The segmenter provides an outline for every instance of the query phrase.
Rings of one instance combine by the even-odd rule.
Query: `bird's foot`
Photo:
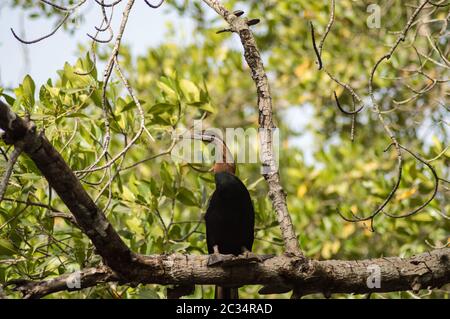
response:
[[[250,251],[246,251],[239,255],[238,258],[240,257],[242,258],[249,263],[254,262],[261,262],[264,260],[258,256]]]
[[[207,265],[209,266],[213,266],[220,265],[226,263],[231,260],[232,260],[234,256],[232,255],[227,255],[215,254],[216,253],[209,255]]]
[[[223,262],[222,265],[223,267],[239,265],[247,265],[253,263],[258,263],[263,261],[259,256],[249,251],[246,251],[241,254]]]
[[[210,266],[217,266],[228,267],[238,265],[245,265],[253,263],[261,263],[268,259],[272,258],[274,255],[266,255],[260,256],[253,253],[249,251],[244,251],[243,253],[237,256],[229,254],[224,255],[222,254],[216,253],[209,255],[207,265]]]

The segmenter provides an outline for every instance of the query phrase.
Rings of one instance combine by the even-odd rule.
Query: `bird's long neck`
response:
[[[224,172],[231,173],[229,174],[235,175],[236,167],[234,161],[233,156],[228,148],[224,142],[225,141],[219,140],[222,145],[222,159],[218,161],[214,164],[213,170],[215,174],[217,173]]]
[[[221,172],[225,172],[235,175],[235,167],[234,163],[215,163],[213,169],[214,173],[216,174]]]
[[[228,148],[223,140],[219,137],[215,135],[211,135],[204,131],[200,133],[196,133],[194,132],[191,136],[191,138],[204,141],[215,144],[217,148],[216,151],[221,151],[221,157],[217,160],[212,169],[214,173],[226,172],[235,175],[236,168],[233,156],[231,152]]]

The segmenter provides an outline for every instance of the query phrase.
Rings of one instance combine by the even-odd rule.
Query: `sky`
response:
[[[73,35],[61,30],[52,36],[36,44],[26,45],[22,44],[14,38],[10,30],[11,26],[19,34],[24,34],[23,38],[29,40],[37,38],[50,32],[59,20],[52,18],[28,19],[21,9],[12,9],[0,3],[0,84],[7,86],[15,86],[20,83],[26,74],[30,74],[38,86],[46,82],[49,77],[54,77],[56,71],[62,67],[65,61],[72,63],[76,61],[78,44],[90,45],[90,40],[86,34],[95,32],[94,26],[99,25],[101,15],[98,6],[91,0],[75,13],[83,16],[84,21],[77,25],[77,29]],[[167,27],[166,22],[172,22],[180,32],[179,40],[188,43],[192,40],[190,36],[193,24],[186,18],[180,18],[172,10],[162,7],[156,10],[149,7],[142,1],[136,1],[135,6],[131,12],[124,36],[124,44],[130,45],[133,54],[143,54],[150,48],[163,42]],[[117,31],[120,23],[121,15],[125,1],[114,9],[113,28]]]

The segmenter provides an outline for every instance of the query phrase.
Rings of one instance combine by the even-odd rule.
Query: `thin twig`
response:
[[[20,144],[16,145],[7,163],[6,167],[5,172],[1,181],[0,182],[0,203],[2,202],[7,189],[7,187],[15,165],[22,151],[22,148]]]

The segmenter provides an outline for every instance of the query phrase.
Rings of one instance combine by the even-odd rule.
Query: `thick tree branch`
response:
[[[285,255],[266,259],[264,262],[226,267],[207,267],[207,256],[171,254],[141,257],[140,261],[148,267],[141,273],[138,282],[150,284],[177,285],[208,284],[238,286],[252,284],[258,284],[272,287],[276,286],[283,287],[288,286],[295,290],[297,296],[319,293],[329,296],[334,293],[353,293],[360,294],[369,293],[427,289],[440,287],[450,282],[450,248],[443,248],[409,258],[392,257],[354,261],[342,261],[338,260],[318,261],[311,260],[305,265],[303,258],[295,256],[290,257]],[[16,289],[24,293],[27,298],[34,298],[62,290],[77,290],[108,281],[118,281],[118,277],[103,267],[84,270],[74,274],[80,280],[79,288],[67,286],[68,279],[72,279],[74,275],[64,275],[54,279],[38,282],[15,283]],[[374,269],[379,269],[380,279],[380,287],[370,288],[368,284]]]
[[[244,57],[251,70],[252,77],[257,89],[257,101],[259,112],[260,138],[262,166],[262,173],[268,184],[269,188],[269,196],[272,201],[282,233],[287,253],[291,253],[297,255],[303,255],[299,247],[298,241],[287,206],[286,199],[286,195],[281,185],[280,178],[276,161],[273,151],[273,133],[276,128],[273,122],[272,99],[268,80],[260,54],[254,37],[249,27],[252,23],[246,17],[241,17],[242,13],[239,11],[234,14],[230,12],[217,0],[202,0],[226,20],[230,26],[229,30],[238,34],[244,49]]]
[[[11,281],[6,285],[15,285],[14,290],[21,292],[24,299],[37,299],[56,292],[63,291],[75,291],[94,286],[107,282],[118,281],[118,278],[109,267],[102,266],[97,268],[88,268],[74,273],[61,275],[62,276],[47,280],[39,281],[31,281],[21,280]]]

